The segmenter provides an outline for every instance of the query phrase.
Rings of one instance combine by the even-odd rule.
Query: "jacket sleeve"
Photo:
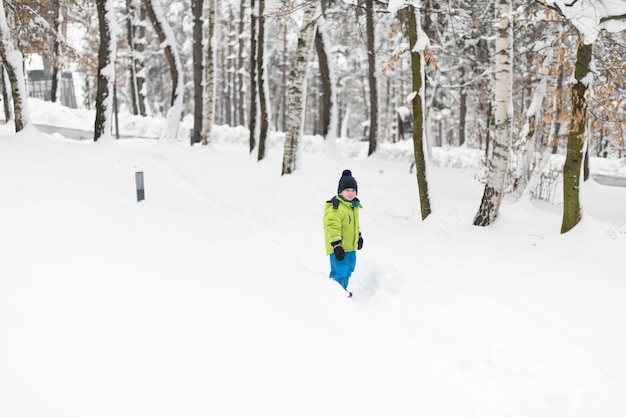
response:
[[[342,235],[341,230],[342,226],[341,221],[340,211],[332,208],[332,206],[325,207],[324,217],[325,237],[326,235],[327,244],[340,240],[342,240]]]

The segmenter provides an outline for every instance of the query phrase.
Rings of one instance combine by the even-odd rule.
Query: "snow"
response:
[[[98,142],[73,140],[28,128],[16,135],[10,124],[0,127],[0,384],[0,415],[25,417],[262,416],[339,416],[616,417],[626,415],[623,393],[626,386],[626,188],[604,186],[589,180],[583,188],[585,214],[582,223],[566,235],[560,235],[561,207],[539,202],[503,202],[496,224],[484,228],[471,226],[484,188],[477,180],[479,157],[468,149],[435,148],[428,178],[433,214],[421,222],[415,174],[409,172],[410,141],[382,145],[376,155],[367,159],[367,143],[337,138],[337,155],[328,154],[320,137],[303,137],[301,169],[280,177],[284,134],[271,133],[266,160],[259,162],[248,151],[246,129],[218,127],[211,145],[190,147],[188,142],[133,138]],[[342,169],[350,168],[359,184],[364,242],[351,283],[352,300],[329,278],[321,225],[322,204],[334,194]],[[136,202],[135,175],[144,172],[146,200]],[[30,112],[35,123],[43,117],[42,107],[33,103]],[[606,171],[624,169],[623,159],[602,166]],[[75,119],[59,114],[69,128]]]
[[[626,20],[624,16],[626,13],[626,0],[577,0],[573,1],[565,0],[546,0],[546,6],[556,6],[563,14],[573,24],[583,37],[585,44],[593,44],[602,29],[616,33],[626,30]]]

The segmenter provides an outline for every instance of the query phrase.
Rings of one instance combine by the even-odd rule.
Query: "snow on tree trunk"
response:
[[[183,73],[182,66],[176,44],[176,39],[172,30],[166,19],[162,4],[157,0],[142,0],[162,47],[169,66],[172,82],[172,94],[170,106],[167,112],[164,129],[162,131],[160,139],[165,140],[171,140],[177,137],[182,112],[183,100]]]
[[[577,58],[574,76],[576,82],[572,87],[572,112],[568,137],[567,152],[563,173],[564,209],[561,229],[561,233],[566,233],[578,224],[582,216],[579,191],[581,183],[580,178],[585,156],[586,132],[585,127],[587,122],[586,103],[585,93],[592,80],[593,75],[590,68],[592,57],[592,46],[602,29],[612,33],[618,33],[626,30],[626,2],[620,2],[607,0],[589,1],[573,1],[568,3],[558,0],[547,0],[544,4],[559,11],[578,31],[580,37],[577,52]]]
[[[207,145],[209,141],[213,125],[215,102],[215,43],[215,0],[208,0],[207,23],[207,50],[206,65],[205,88],[204,117],[203,123],[202,144]]]
[[[98,56],[98,69],[96,103],[96,114],[94,130],[94,141],[98,141],[101,138],[111,138],[113,99],[112,91],[115,81],[116,32],[116,24],[114,16],[113,0],[97,0],[97,9],[99,26],[100,42]]]
[[[0,100],[2,101],[4,114],[6,121],[11,120],[11,114],[9,102],[10,101],[9,96],[7,92],[9,85],[7,85],[5,74],[5,66],[0,64],[0,85],[1,95]],[[0,44],[0,48],[2,47]]]
[[[23,57],[22,52],[16,49],[8,27],[4,6],[2,1],[0,1],[0,55],[7,71],[12,92],[14,109],[15,126],[16,132],[23,130],[30,122],[27,104],[27,94],[24,70],[23,69]]]
[[[555,113],[557,108],[557,100],[555,94],[558,80],[553,80],[551,75],[552,69],[557,67],[558,63],[557,57],[552,46],[547,46],[548,50],[544,59],[544,63],[538,74],[540,81],[527,112],[527,126],[522,129],[530,135],[532,119],[536,122],[542,115],[543,101],[547,98],[552,98],[551,105]],[[534,198],[541,179],[542,174],[550,159],[551,151],[550,144],[555,133],[556,126],[554,114],[548,120],[544,120],[543,127],[540,137],[540,146],[539,155],[534,158],[535,162],[521,196],[522,200],[529,201]]]
[[[408,9],[409,31],[409,41],[411,56],[412,82],[413,136],[415,165],[419,192],[422,219],[426,219],[431,213],[430,202],[428,188],[426,162],[424,151],[424,112],[423,108],[424,98],[424,60],[423,53],[428,44],[428,37],[422,30],[421,25],[419,8],[412,5]]]
[[[513,107],[512,102],[512,44],[513,40],[512,25],[511,0],[496,0],[495,7],[496,12],[495,91],[495,128],[492,157],[487,162],[486,182],[483,196],[479,210],[474,219],[474,225],[486,226],[493,223],[496,219],[503,196],[512,136]]]
[[[149,114],[145,88],[145,76],[146,72],[144,68],[145,56],[144,56],[146,40],[145,37],[146,32],[145,9],[141,7],[140,0],[126,0],[128,14],[127,19],[128,44],[130,51],[130,87],[132,96],[131,99],[133,114],[145,116]]]
[[[303,97],[305,97],[306,87],[306,73],[309,55],[313,41],[314,31],[316,24],[314,17],[318,4],[318,0],[305,0],[303,7],[303,19],[301,25],[296,51],[291,66],[289,76],[288,105],[287,115],[288,115],[286,136],[285,139],[282,169],[282,175],[293,173],[297,168],[297,156],[299,139],[302,133],[303,113]]]
[[[586,128],[587,119],[585,94],[588,86],[591,82],[592,76],[590,70],[590,66],[592,58],[592,44],[584,44],[581,39],[578,46],[575,73],[576,84],[572,85],[572,112],[568,137],[566,158],[563,169],[563,184],[564,198],[563,203],[564,209],[561,229],[561,233],[566,233],[578,224],[582,216],[579,195],[581,170],[584,157],[584,146],[586,139]]]

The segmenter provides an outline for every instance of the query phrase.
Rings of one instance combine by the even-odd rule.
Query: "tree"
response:
[[[369,122],[369,144],[368,155],[372,155],[376,151],[377,147],[378,119],[378,96],[376,70],[375,41],[373,15],[373,0],[365,0],[366,14],[367,46],[368,56],[368,72],[369,94],[370,113]]]
[[[487,161],[487,169],[485,189],[479,210],[474,219],[474,225],[485,226],[495,222],[503,196],[512,136],[513,107],[512,102],[512,46],[513,36],[511,6],[511,0],[496,0],[496,28],[495,97],[494,101],[495,127],[492,156]]]
[[[215,96],[215,50],[214,46],[215,42],[215,0],[208,0],[207,25],[207,46],[206,69],[206,90],[204,108],[204,124],[202,136],[202,144],[207,146],[213,124]]]
[[[52,68],[51,93],[51,101],[56,103],[57,99],[60,81],[62,75],[62,71],[59,67],[58,62],[59,62],[60,40],[58,36],[53,39],[54,44],[53,49],[55,57]],[[61,31],[61,27],[63,19],[63,16],[60,10],[60,0],[52,0],[51,4],[53,16],[53,29],[59,34]]]
[[[249,127],[249,149],[252,153],[256,145],[256,133],[257,111],[257,79],[256,75],[257,67],[256,58],[257,48],[256,25],[256,19],[254,9],[254,4],[255,0],[251,0],[250,8],[251,12],[250,52],[250,67],[249,71],[250,81],[250,96]]]
[[[4,6],[2,1],[0,1],[0,56],[3,62],[8,75],[11,86],[14,110],[14,120],[16,132],[23,130],[30,122],[27,105],[27,94],[24,70],[23,69],[23,55],[21,51],[16,48],[10,31]]]
[[[585,79],[590,72],[592,45],[581,42],[578,47],[575,74],[576,83],[572,87],[572,112],[568,137],[566,158],[563,168],[564,209],[561,230],[561,234],[571,230],[580,220],[582,216],[579,197],[581,168],[584,155],[584,149],[587,119],[586,114],[586,100],[585,95],[587,88],[587,83]]]
[[[97,0],[96,4],[98,17],[100,41],[98,52],[98,68],[97,83],[96,106],[96,114],[94,132],[94,141],[98,141],[101,137],[111,137],[113,98],[110,90],[115,82],[115,66],[116,44],[115,21],[114,21],[112,0]]]
[[[555,9],[575,26],[581,35],[578,45],[574,76],[577,82],[572,85],[571,95],[572,107],[566,157],[563,170],[563,182],[564,208],[561,233],[566,233],[575,227],[583,217],[580,202],[581,172],[584,159],[584,153],[587,136],[586,128],[587,122],[587,100],[585,95],[592,80],[591,66],[593,45],[601,31],[618,32],[626,30],[626,3],[607,2],[600,0],[593,2],[585,2],[578,0],[567,3],[552,0],[545,3],[550,7]]]
[[[337,135],[338,112],[337,95],[337,78],[336,71],[332,62],[332,58],[331,54],[332,48],[332,36],[328,33],[329,21],[322,15],[318,22],[315,42],[319,63],[322,88],[322,96],[320,113],[321,127],[319,131],[325,139],[333,143]]]
[[[139,6],[138,0],[127,0],[127,28],[128,46],[130,50],[130,82],[131,110],[134,115],[147,116],[145,89],[144,52],[145,50],[145,9]]]
[[[7,121],[11,119],[11,113],[9,103],[9,96],[7,92],[7,86],[5,80],[5,73],[4,64],[0,66],[0,85],[1,95],[0,100],[2,100],[4,115]]]
[[[325,137],[329,130],[330,125],[332,85],[330,77],[329,58],[326,52],[324,41],[321,30],[322,25],[320,24],[317,28],[315,38],[315,45],[317,53],[319,59],[321,88],[320,112],[320,121],[316,126],[315,133],[318,133]]]
[[[169,67],[172,84],[172,91],[171,95],[170,106],[168,110],[164,128],[161,135],[161,139],[175,139],[177,135],[179,125],[182,113],[183,93],[183,71],[173,32],[165,17],[162,6],[158,0],[142,0],[142,1],[162,47]]]
[[[315,29],[316,23],[314,17],[318,4],[318,0],[304,0],[303,6],[303,16],[296,50],[289,73],[288,106],[287,114],[288,116],[282,167],[282,175],[291,174],[297,167],[297,157],[299,138],[301,134],[303,111],[303,97],[305,97],[307,64]]]
[[[237,125],[245,125],[245,84],[244,79],[245,57],[244,34],[245,14],[245,0],[240,0],[241,2],[240,8],[238,45],[237,64],[237,75],[236,79],[237,83],[237,87],[234,91],[238,92],[237,103],[236,110],[237,108]]]
[[[431,213],[431,211],[426,172],[426,159],[424,153],[424,127],[423,123],[424,75],[424,59],[423,55],[425,47],[428,45],[428,39],[425,33],[421,29],[420,16],[419,9],[411,4],[408,8],[409,34],[409,41],[411,57],[412,79],[412,86],[413,132],[414,154],[418,186],[420,199],[421,215],[423,220],[427,218]]]
[[[264,159],[265,155],[265,148],[269,125],[268,114],[267,91],[267,84],[265,78],[264,58],[265,52],[265,18],[264,16],[265,0],[259,0],[258,17],[257,15],[258,27],[258,38],[257,61],[258,69],[257,69],[260,112],[260,127],[259,138],[258,161]]]
[[[203,35],[203,21],[202,17],[203,11],[203,0],[192,0],[191,5],[193,20],[193,49],[192,53],[193,59],[193,79],[194,87],[193,92],[194,112],[193,143],[198,143],[202,140],[203,104],[203,47],[202,43]]]

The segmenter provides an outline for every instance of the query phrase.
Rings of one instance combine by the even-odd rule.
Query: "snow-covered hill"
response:
[[[289,416],[341,416],[520,417],[625,416],[626,358],[626,189],[587,182],[583,191],[585,215],[582,223],[567,235],[560,235],[561,208],[543,203],[504,203],[497,223],[484,229],[470,225],[482,195],[475,164],[451,149],[437,158],[464,161],[428,170],[433,214],[421,222],[416,182],[399,150],[389,149],[366,159],[360,142],[340,141],[338,155],[328,154],[316,138],[308,138],[300,169],[292,175],[280,177],[281,153],[278,134],[266,160],[258,163],[236,129],[221,128],[214,143],[206,147],[141,139],[97,142],[77,141],[30,131],[12,134],[10,125],[0,128],[0,415],[20,417]],[[321,225],[322,203],[334,194],[342,169],[351,169],[358,183],[364,242],[351,283],[352,300],[329,278]],[[144,172],[146,199],[137,204],[134,175]]]

